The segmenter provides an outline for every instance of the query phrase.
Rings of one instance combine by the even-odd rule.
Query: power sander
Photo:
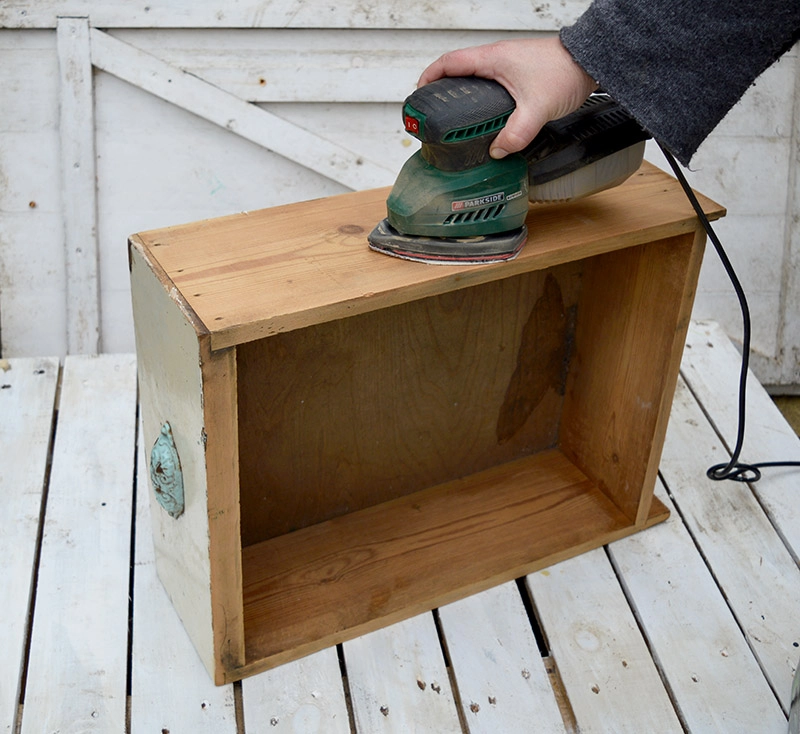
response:
[[[526,219],[530,202],[565,201],[590,195],[621,183],[640,167],[648,134],[606,93],[593,94],[576,112],[547,124],[525,150],[496,161],[489,156],[489,146],[515,109],[515,101],[500,83],[477,77],[444,77],[418,89],[405,99],[402,112],[405,130],[422,142],[421,148],[404,165],[387,200],[387,215],[368,236],[369,247],[379,252],[415,261],[445,264],[474,264],[500,262],[515,258],[527,239]]]

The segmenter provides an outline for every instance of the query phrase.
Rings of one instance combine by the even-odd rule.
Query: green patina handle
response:
[[[150,457],[150,475],[156,497],[159,503],[172,518],[177,518],[184,512],[185,506],[183,481],[181,465],[171,429],[170,424],[166,421],[161,428],[160,433],[153,446]]]

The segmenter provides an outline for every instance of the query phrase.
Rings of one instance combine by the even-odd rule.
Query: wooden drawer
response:
[[[218,683],[235,680],[510,579],[649,526],[668,516],[653,490],[705,238],[679,186],[673,179],[647,164],[621,187],[569,204],[533,206],[528,219],[529,241],[516,261],[490,266],[430,266],[389,258],[367,250],[366,234],[383,215],[387,190],[373,190],[146,232],[131,237],[131,273],[145,446],[175,444],[184,488],[183,512],[152,491],[154,538],[159,575],[206,665]],[[163,468],[156,450],[151,462],[160,492]],[[703,198],[709,217],[721,216],[721,207]]]

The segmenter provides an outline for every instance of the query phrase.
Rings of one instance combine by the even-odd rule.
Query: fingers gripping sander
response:
[[[403,114],[405,130],[422,142],[421,148],[404,165],[387,201],[388,217],[380,222],[368,237],[370,248],[389,255],[423,262],[453,264],[488,263],[514,259],[527,239],[525,222],[530,202],[563,201],[586,196],[621,183],[640,167],[647,133],[606,94],[592,95],[577,112],[547,124],[525,150],[496,161],[489,156],[489,146],[515,109],[515,101],[500,83],[476,77],[443,78],[416,90],[404,101]]]

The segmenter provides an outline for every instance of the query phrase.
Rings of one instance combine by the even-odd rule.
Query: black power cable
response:
[[[746,411],[746,385],[749,363],[751,332],[751,323],[749,307],[742,285],[722,245],[679,166],[671,154],[659,143],[661,150],[674,172],[713,245],[732,284],[740,305],[743,323],[742,356],[739,384],[738,405],[738,426],[736,443],[729,462],[713,465],[707,471],[707,476],[714,480],[728,479],[743,482],[757,482],[761,476],[761,469],[772,467],[800,466],[800,461],[746,463],[738,461],[744,440]]]

